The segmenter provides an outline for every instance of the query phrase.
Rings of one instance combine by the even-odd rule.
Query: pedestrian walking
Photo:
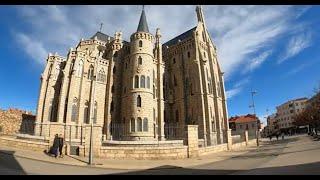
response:
[[[277,132],[276,137],[278,141],[279,134]]]
[[[59,134],[59,139],[58,137],[59,141],[59,150],[60,156],[62,159],[63,155],[63,151],[64,143],[64,139],[62,135],[63,134]]]
[[[282,140],[284,140],[284,133],[282,133]]]
[[[50,153],[54,155],[56,159],[58,155],[59,143],[59,141],[58,134],[56,134],[53,142],[53,145],[52,145]]]

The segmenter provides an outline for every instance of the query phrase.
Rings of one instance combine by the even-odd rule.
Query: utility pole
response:
[[[254,96],[257,92],[252,90],[252,87],[251,89],[251,93],[250,91],[252,100],[252,105],[248,106],[253,108],[254,115],[257,121],[256,134],[257,147],[258,145],[259,147],[259,125],[260,125],[258,120],[256,116],[256,113],[254,100]]]

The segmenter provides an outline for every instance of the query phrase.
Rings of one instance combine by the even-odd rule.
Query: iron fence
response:
[[[168,139],[181,139],[183,136],[184,132],[184,128],[176,124],[167,124],[164,126],[164,130],[165,138]]]

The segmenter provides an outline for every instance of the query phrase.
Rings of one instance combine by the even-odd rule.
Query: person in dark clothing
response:
[[[276,137],[278,141],[279,134],[277,132]]]
[[[59,139],[58,134],[56,134],[54,139],[52,148],[51,149],[51,155],[52,153],[55,157],[56,159],[58,155],[59,141]]]
[[[62,152],[64,144],[64,139],[62,135],[63,134],[60,134],[58,140],[59,138],[59,149],[60,157],[63,157],[63,152]]]

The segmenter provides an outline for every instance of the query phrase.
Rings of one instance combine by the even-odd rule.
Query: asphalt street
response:
[[[10,156],[10,152],[4,153],[0,153],[0,174],[78,174],[76,175],[93,174],[138,175],[142,174],[153,175],[169,175],[173,174],[200,175],[204,174],[213,175],[237,175],[248,174],[252,175],[275,174],[320,174],[320,142],[314,140],[307,136],[298,136],[294,137],[287,137],[283,140],[273,141],[272,142],[264,141],[259,148],[250,150],[248,153],[232,156],[226,160],[209,163],[191,167],[185,168],[174,166],[161,166],[156,168],[141,170],[109,169],[92,167],[65,165],[58,164],[40,161],[19,157],[15,157],[13,152]]]

